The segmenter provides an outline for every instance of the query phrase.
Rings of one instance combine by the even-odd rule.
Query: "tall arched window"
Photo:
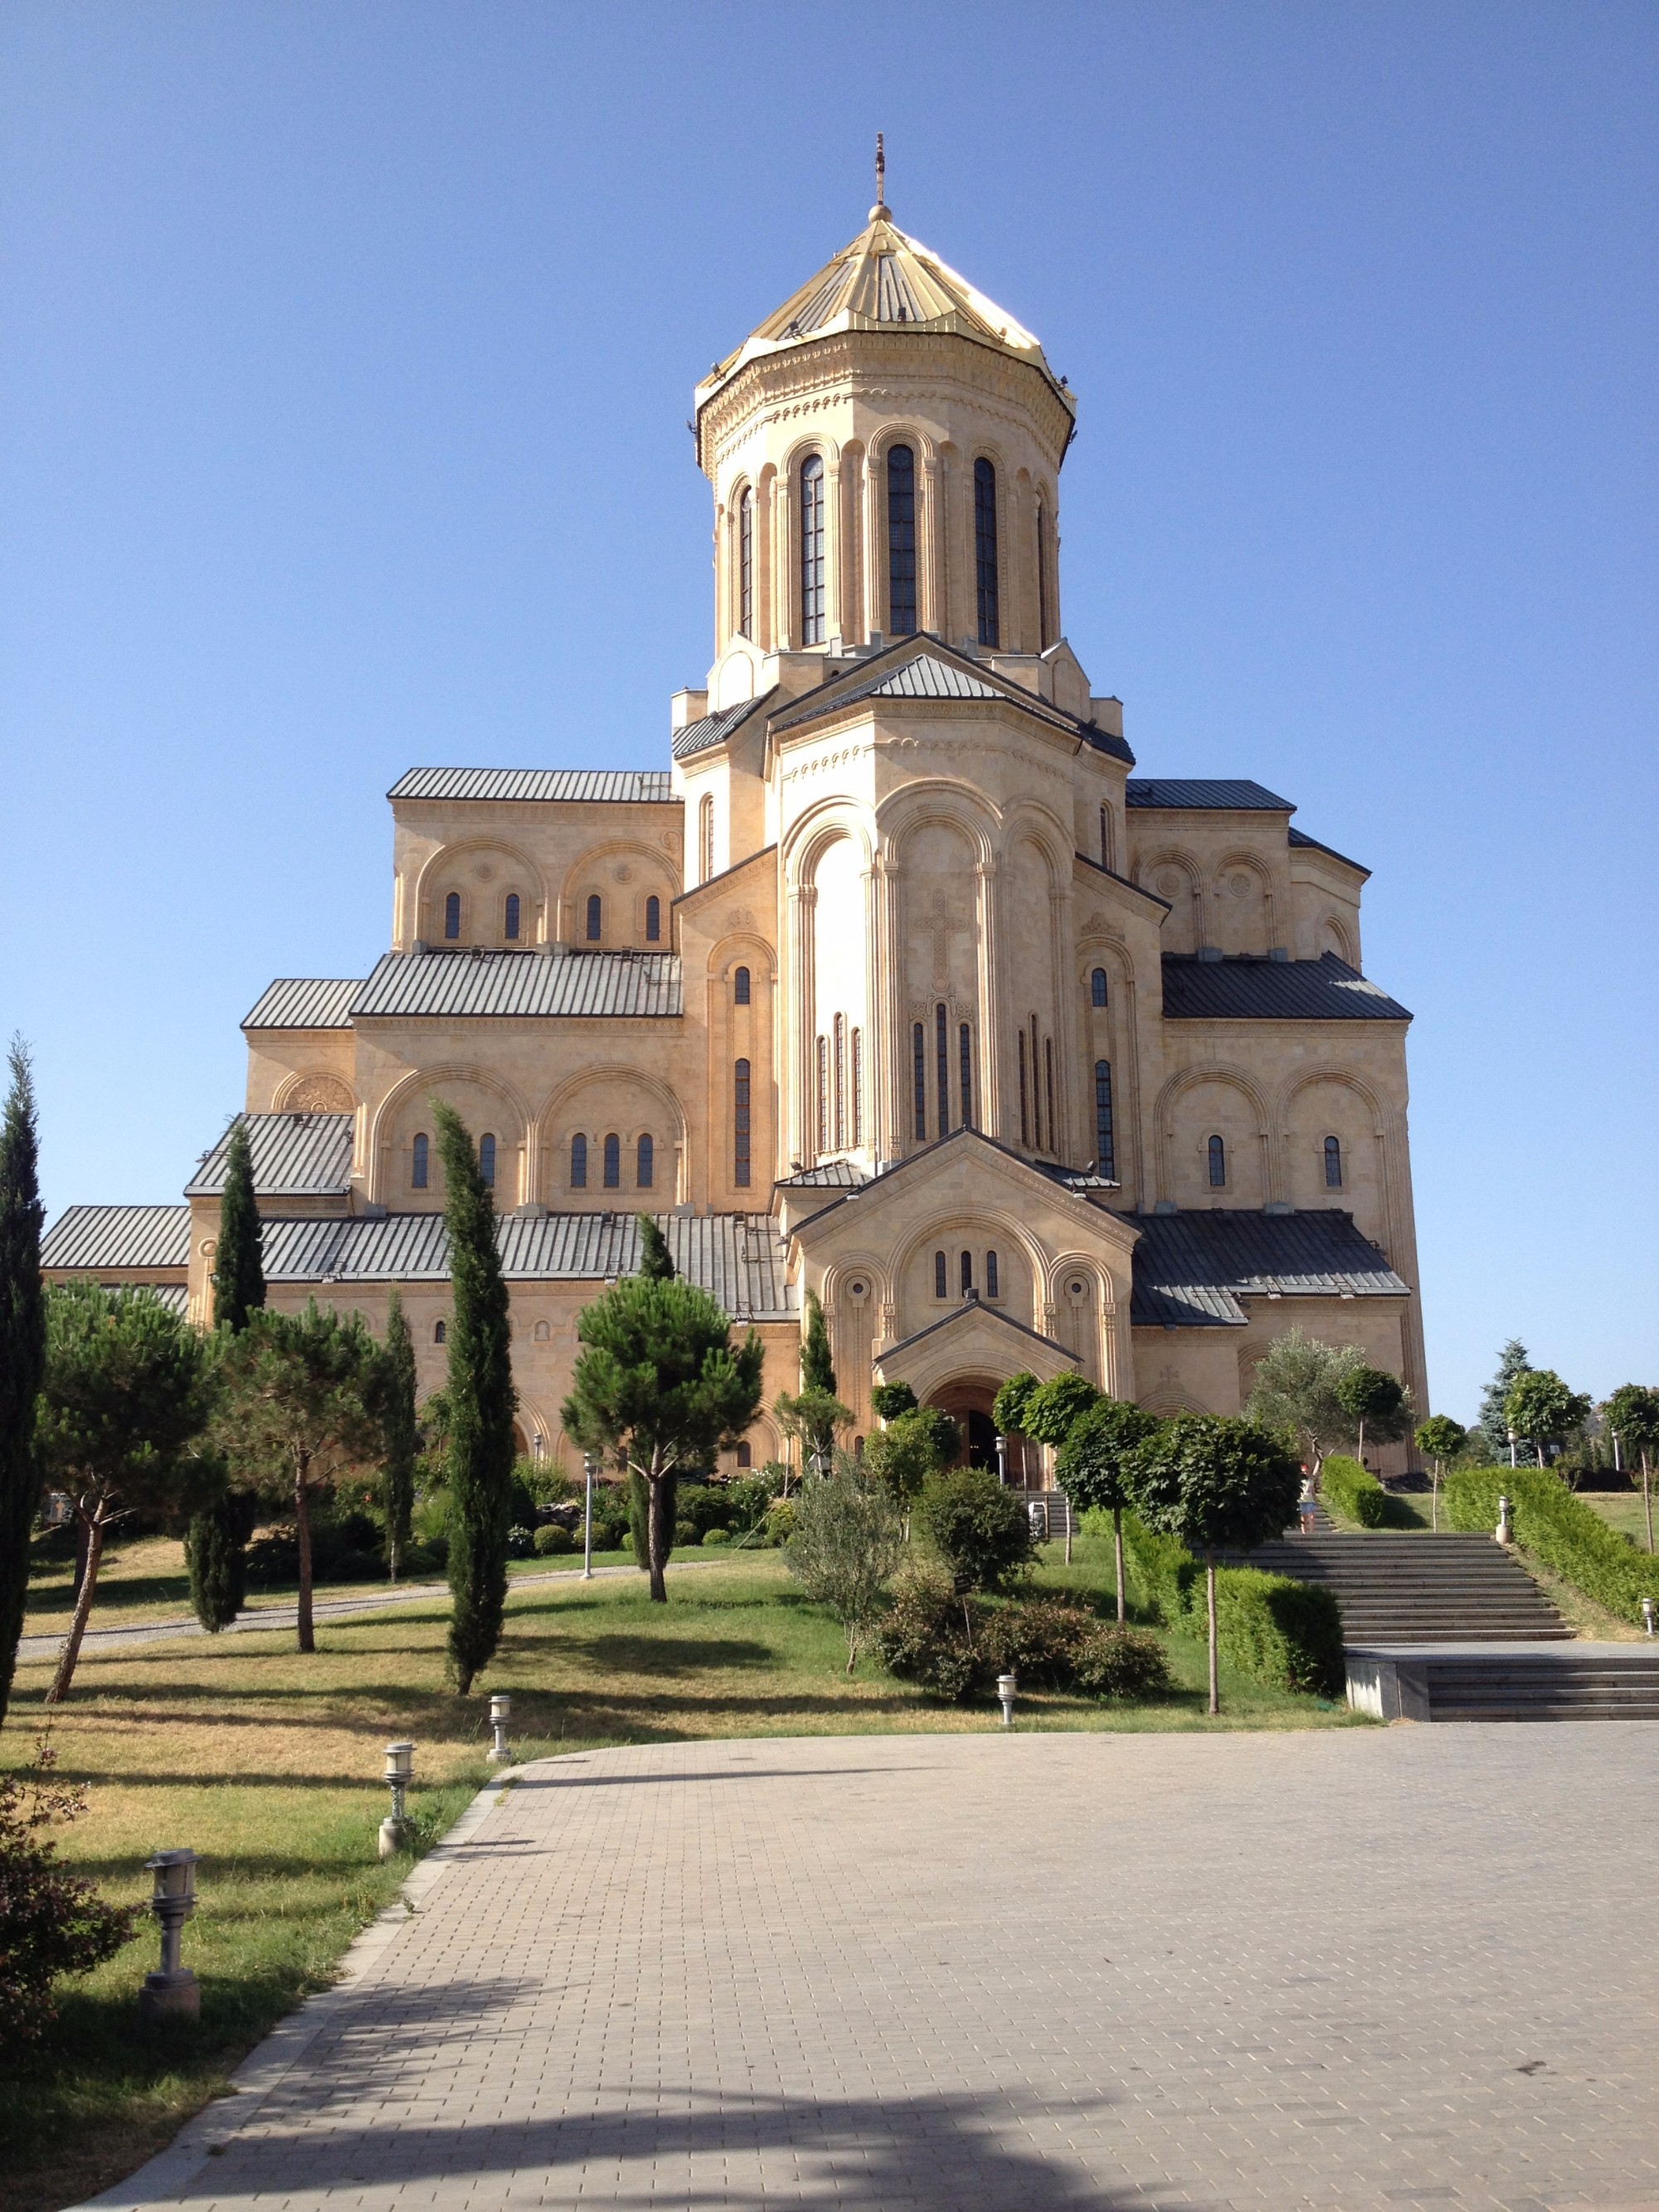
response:
[[[962,1249],[959,1259],[959,1279],[961,1293],[965,1297],[973,1287],[972,1255],[969,1249]]]
[[[711,879],[714,872],[714,811],[713,795],[705,793],[700,801],[698,815],[698,846],[697,860],[699,881],[705,883]]]
[[[586,933],[588,943],[598,943],[602,938],[602,902],[599,894],[595,893],[588,895],[586,908]]]
[[[962,1023],[958,1032],[959,1084],[962,1127],[973,1127],[973,1076],[972,1034],[969,1024]]]
[[[444,1345],[447,1340],[447,1322],[440,1318],[434,1324],[433,1334],[433,1342],[437,1345]]]
[[[1091,981],[1091,1004],[1097,1008],[1103,1008],[1108,1006],[1109,1000],[1107,973],[1103,968],[1097,967],[1092,970]]]
[[[947,1009],[942,1002],[935,1007],[935,1054],[937,1088],[937,1133],[942,1139],[951,1130],[949,1033]]]
[[[1226,1181],[1225,1151],[1224,1139],[1218,1134],[1212,1134],[1207,1140],[1207,1161],[1209,1186],[1214,1188],[1224,1188]]]
[[[620,1188],[620,1142],[618,1135],[613,1133],[605,1136],[603,1152],[603,1182],[605,1188]]]
[[[1036,551],[1037,575],[1039,626],[1038,649],[1046,649],[1050,641],[1049,629],[1048,557],[1048,521],[1046,504],[1040,499],[1036,506]]]
[[[861,1028],[854,1026],[851,1030],[850,1050],[851,1134],[853,1146],[856,1148],[862,1144],[862,1117],[861,1109],[863,1062]]]
[[[505,902],[504,937],[508,941],[517,941],[520,934],[521,901],[518,893],[509,893]]]
[[[934,1256],[934,1293],[937,1298],[945,1299],[948,1295],[947,1267],[946,1256],[943,1250],[937,1250]]]
[[[735,1061],[734,1076],[734,1182],[738,1188],[750,1188],[751,1177],[750,1135],[750,1063],[745,1057]]]
[[[446,940],[455,940],[459,939],[461,922],[461,903],[459,892],[452,891],[446,896],[444,912],[444,933]]]
[[[654,894],[648,896],[646,902],[645,920],[645,933],[647,942],[652,944],[660,943],[661,935],[661,905],[659,897]]]
[[[820,1033],[816,1041],[816,1104],[815,1124],[817,1149],[820,1154],[828,1152],[830,1144],[830,1106],[829,1047],[827,1038]]]
[[[1000,1297],[999,1261],[995,1249],[988,1249],[986,1257],[986,1294],[988,1299],[994,1301]]]
[[[1097,1138],[1096,1166],[1097,1174],[1115,1181],[1114,1125],[1110,1068],[1108,1061],[1102,1060],[1095,1063],[1095,1097]]]
[[[1100,827],[1100,857],[1103,868],[1110,869],[1113,859],[1111,829],[1111,819],[1109,808],[1103,805],[1099,810]]]
[[[996,475],[993,464],[982,456],[975,464],[975,522],[978,641],[983,647],[998,647],[1000,635]]]
[[[916,556],[915,461],[912,448],[902,444],[890,448],[887,457],[887,495],[890,629],[894,635],[914,635],[917,627]]]
[[[805,458],[799,471],[801,636],[803,644],[817,644],[825,641],[825,514],[823,464],[815,453]]]
[[[653,1137],[647,1133],[638,1137],[636,1150],[636,1187],[641,1189],[650,1189],[653,1187],[654,1148]]]
[[[587,1182],[587,1139],[586,1134],[579,1133],[572,1136],[570,1152],[569,1183],[573,1189],[586,1188]]]
[[[753,637],[754,531],[754,506],[752,489],[745,486],[740,498],[738,510],[738,631],[745,637]]]
[[[833,1018],[834,1142],[836,1151],[845,1151],[847,1142],[845,1037],[846,1027],[844,1016],[838,1012]]]
[[[733,973],[733,1004],[745,1006],[751,1003],[751,979],[750,969],[745,965],[739,965]]]
[[[914,1133],[917,1139],[925,1139],[927,1135],[927,1084],[925,1028],[920,1021],[913,1024]]]
[[[411,1188],[423,1189],[428,1187],[429,1139],[425,1133],[417,1133],[413,1139],[411,1151],[410,1181]]]
[[[1054,1111],[1053,1039],[1049,1037],[1044,1039],[1044,1060],[1048,1135],[1048,1149],[1051,1154],[1056,1152]]]
[[[479,1139],[478,1155],[480,1175],[487,1188],[494,1188],[496,1169],[496,1139],[493,1133],[484,1133]]]
[[[1020,1136],[1022,1146],[1030,1146],[1027,1058],[1025,1034],[1023,1026],[1018,1034],[1018,1084]]]
[[[1340,1188],[1343,1184],[1343,1172],[1340,1141],[1335,1135],[1330,1135],[1324,1139],[1323,1151],[1326,1186],[1330,1188]]]

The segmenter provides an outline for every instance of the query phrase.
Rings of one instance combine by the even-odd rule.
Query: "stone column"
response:
[[[785,1026],[793,1065],[784,1072],[791,1108],[791,1125],[786,1133],[787,1157],[809,1165],[816,1159],[816,1126],[813,1110],[815,974],[813,935],[817,895],[815,884],[791,884],[788,896],[790,1001]]]
[[[921,461],[918,485],[919,510],[917,519],[918,622],[920,629],[944,635],[942,611],[946,602],[943,572],[943,495],[941,466],[938,457],[930,452]]]
[[[1075,1039],[1078,1012],[1071,918],[1072,891],[1068,884],[1051,889],[1049,895],[1056,1091],[1055,1158],[1068,1164],[1075,1164],[1076,1154],[1072,1137],[1076,1116],[1073,1092],[1077,1060]]]

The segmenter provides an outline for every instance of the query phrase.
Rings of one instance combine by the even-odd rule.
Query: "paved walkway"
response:
[[[435,1868],[413,1919],[370,1930],[352,1981],[305,2008],[250,2063],[246,2102],[217,2105],[145,2183],[102,2202],[296,2212],[488,2212],[517,2207],[855,2207],[890,2212],[1044,2212],[1060,2207],[1401,2212],[1413,2207],[1637,2212],[1659,2206],[1659,1972],[1653,1831],[1659,1728],[1611,1723],[1232,1736],[1000,1735],[706,1742],[574,1756],[532,1766]]]

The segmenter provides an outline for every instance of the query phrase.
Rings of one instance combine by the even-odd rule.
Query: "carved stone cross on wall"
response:
[[[951,980],[951,939],[959,935],[973,936],[972,926],[951,916],[946,895],[942,890],[933,893],[931,914],[926,926],[933,942],[933,969],[935,984],[943,988]]]

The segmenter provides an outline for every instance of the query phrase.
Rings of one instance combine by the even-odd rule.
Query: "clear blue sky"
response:
[[[1655,1277],[1656,240],[1659,15],[1650,4],[724,7],[11,2],[0,21],[0,1019],[37,1053],[48,1200],[170,1199],[242,1095],[241,1015],[272,975],[363,974],[390,929],[389,782],[413,763],[660,764],[669,693],[708,666],[709,507],[684,427],[694,380],[860,227],[880,126],[897,218],[1037,331],[1082,405],[1063,488],[1066,628],[1099,690],[1120,693],[1143,772],[1252,775],[1297,800],[1302,827],[1368,862],[1367,969],[1413,1009],[1413,1134],[1431,1389],[1466,1419],[1507,1335],[1585,1389],[1659,1377]]]

